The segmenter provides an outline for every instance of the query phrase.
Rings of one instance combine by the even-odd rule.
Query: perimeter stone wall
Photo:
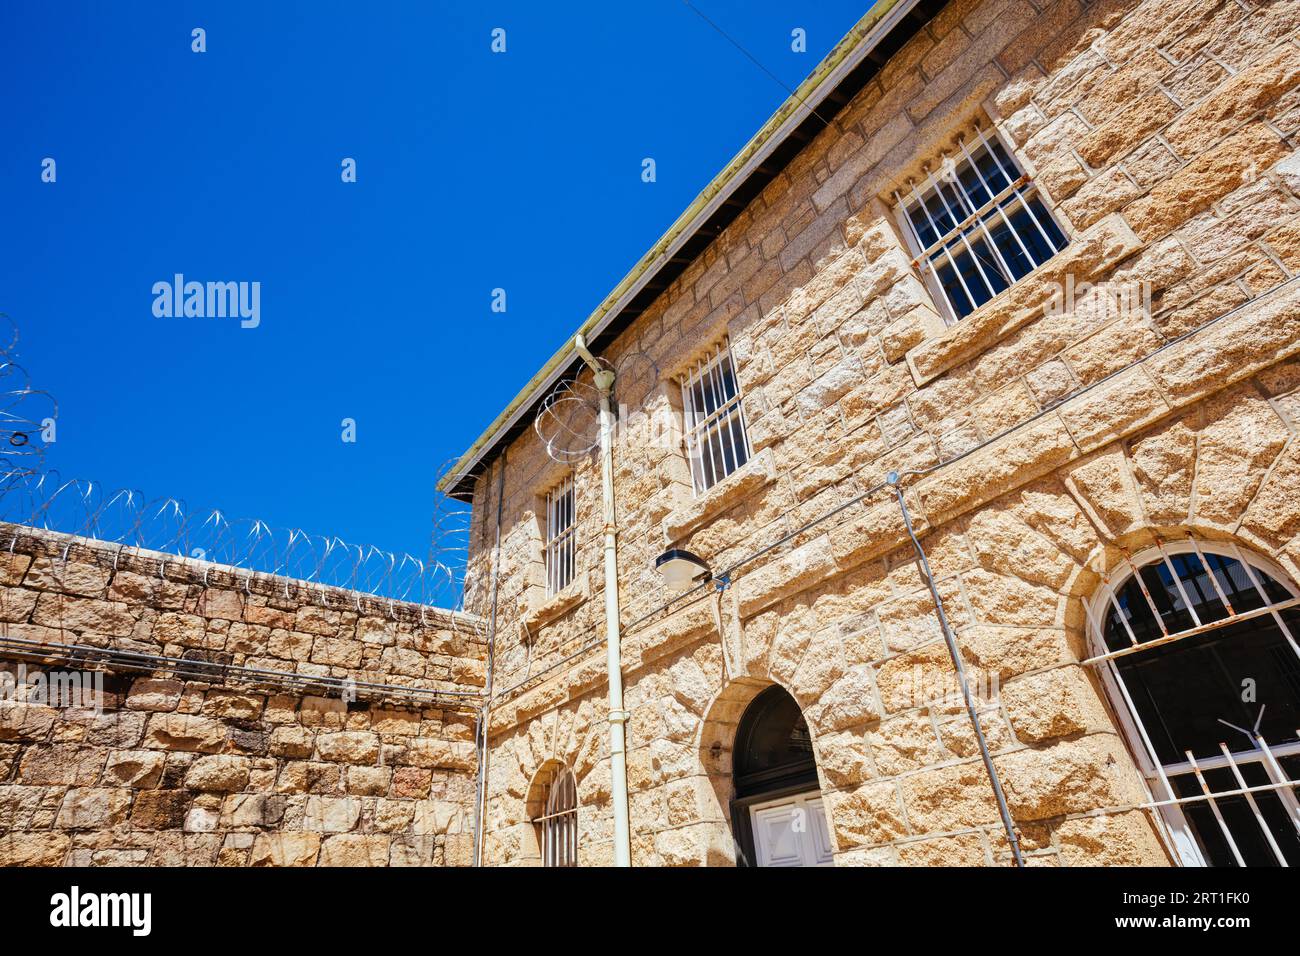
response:
[[[349,866],[469,864],[476,765],[474,718],[485,679],[486,647],[482,622],[473,617],[265,576],[250,577],[219,566],[3,524],[0,529],[0,675],[9,691],[0,701],[0,865]],[[103,693],[99,704],[44,698],[44,704],[16,701],[20,673],[31,689],[57,675],[97,673]],[[239,668],[401,686],[380,694],[359,690],[349,702],[337,688],[259,681]],[[401,687],[469,696],[411,697]],[[95,650],[118,653],[112,661],[96,660]]]

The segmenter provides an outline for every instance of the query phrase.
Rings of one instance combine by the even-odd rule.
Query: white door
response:
[[[758,867],[832,866],[833,860],[828,824],[819,791],[785,797],[751,806],[750,814]]]

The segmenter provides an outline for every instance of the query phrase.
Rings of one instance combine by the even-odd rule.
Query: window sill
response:
[[[731,474],[704,493],[679,506],[665,517],[662,524],[665,542],[670,545],[685,538],[700,526],[723,511],[745,499],[776,479],[775,463],[771,449],[764,449]]]
[[[1066,276],[1073,275],[1076,284],[1091,282],[1140,249],[1144,244],[1119,214],[1111,214],[1082,233],[1071,237],[1062,251],[999,295],[949,327],[939,336],[916,345],[907,351],[906,358],[916,385],[922,386],[950,369],[971,359],[1044,314],[1045,306],[1064,284]]]
[[[579,573],[578,577],[559,593],[549,597],[534,607],[522,609],[520,625],[526,639],[535,638],[541,629],[575,608],[590,596],[589,577],[586,573]]]

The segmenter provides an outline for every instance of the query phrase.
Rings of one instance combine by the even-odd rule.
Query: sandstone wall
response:
[[[890,496],[866,494],[891,470],[937,469],[904,484],[971,669],[1001,678],[1003,694],[984,716],[1015,816],[1034,864],[1166,863],[1141,803],[1146,797],[1109,707],[1087,671],[1084,603],[1129,551],[1165,534],[1228,538],[1270,556],[1297,577],[1300,459],[1295,439],[1300,403],[1300,157],[1300,3],[1209,0],[957,0],[943,9],[610,349],[624,411],[616,464],[635,864],[728,863],[731,730],[749,698],[772,681],[790,690],[805,708],[840,863],[1006,862],[1006,846],[964,716],[917,703],[907,681],[948,670],[929,598]],[[611,834],[603,672],[598,460],[577,461],[580,578],[568,594],[547,601],[542,590],[539,497],[565,473],[530,430],[511,445],[505,466],[496,687],[489,766],[488,860],[535,862],[539,770],[560,762],[579,776],[582,862],[608,861]],[[945,328],[901,241],[889,194],[981,117],[1001,130],[1071,240],[1054,260],[962,321]],[[680,445],[651,438],[650,420],[679,413],[672,377],[726,335],[732,344],[756,458],[709,493],[695,499]],[[667,545],[686,547],[722,568],[851,502],[851,506],[738,571],[716,617],[706,598],[640,620],[666,600],[651,564]],[[1119,314],[1096,298],[1061,316],[1045,310],[1055,282],[1149,283],[1150,315]],[[486,615],[500,461],[476,487],[471,607]]]
[[[474,618],[266,576],[247,577],[220,566],[0,525],[0,669],[10,673],[95,668],[105,670],[103,711],[0,701],[0,865],[467,865],[476,761],[473,734],[477,697],[483,689],[486,657],[482,623]],[[357,682],[356,700],[345,701],[337,688],[300,686],[251,674],[243,668]],[[179,659],[179,663],[124,658],[121,651]],[[112,660],[95,662],[92,650],[119,652]],[[20,641],[39,643],[39,653],[22,654]],[[389,691],[366,690],[365,684],[401,685]],[[82,647],[70,656],[47,645]]]

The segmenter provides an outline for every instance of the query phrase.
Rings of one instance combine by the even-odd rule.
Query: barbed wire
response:
[[[57,417],[57,404],[49,393],[32,388],[29,375],[14,359],[19,338],[17,326],[7,315],[0,313],[0,472],[39,470],[43,462],[47,446],[54,436],[54,424]]]
[[[533,427],[549,457],[558,462],[571,464],[587,457],[599,447],[601,396],[587,369],[583,367],[573,377],[561,379],[541,401],[534,417]],[[627,408],[639,409],[643,407],[651,389],[660,382],[660,367],[648,353],[634,348],[613,363],[601,356],[595,357],[601,367],[615,372],[615,387],[618,391],[619,415]],[[646,388],[634,395],[628,395],[627,382],[644,380]]]
[[[312,533],[296,528],[277,527],[257,518],[231,518],[219,509],[192,511],[181,498],[151,497],[136,489],[111,489],[91,480],[62,478],[56,471],[36,472],[24,468],[0,472],[0,521],[214,564],[407,602],[458,611],[462,606],[470,509],[446,498],[436,507],[428,557],[422,560],[410,554],[347,542],[336,536]]]
[[[18,326],[6,315],[0,312],[0,521],[139,549],[206,561],[244,571],[278,576],[320,586],[335,587],[394,600],[458,611],[462,609],[471,509],[466,505],[439,493],[435,503],[427,558],[344,541],[340,537],[275,526],[257,518],[231,518],[219,509],[192,511],[180,497],[151,497],[134,488],[111,489],[90,479],[63,478],[57,470],[45,470],[45,453],[56,435],[57,403],[48,393],[31,388],[28,373],[13,360],[19,339]],[[439,471],[439,477],[454,464],[448,460]]]

